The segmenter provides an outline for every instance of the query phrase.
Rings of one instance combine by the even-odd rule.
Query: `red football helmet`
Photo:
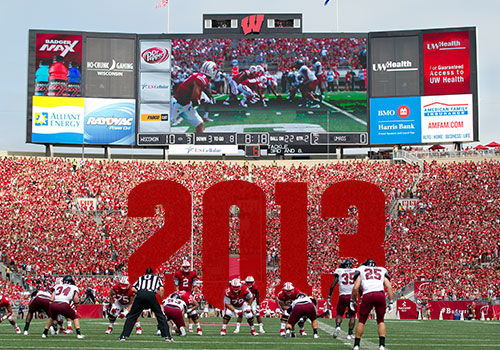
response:
[[[241,289],[242,283],[241,285],[241,280],[239,278],[235,278],[230,281],[230,283],[231,289],[235,292],[239,292]]]

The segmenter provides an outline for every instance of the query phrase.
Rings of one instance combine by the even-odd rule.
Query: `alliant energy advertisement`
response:
[[[424,65],[424,95],[437,95],[466,94],[470,94],[470,66],[469,35],[469,31],[460,31],[457,32],[424,33],[423,37],[424,43],[423,51]]]

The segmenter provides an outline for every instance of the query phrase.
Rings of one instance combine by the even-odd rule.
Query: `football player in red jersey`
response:
[[[243,107],[249,107],[246,103],[249,98],[250,103],[254,103],[261,99],[263,103],[264,107],[267,107],[266,103],[264,99],[264,94],[267,84],[267,78],[264,76],[256,78],[248,79],[244,81],[238,85],[238,91],[242,93],[243,97],[239,104]]]
[[[252,311],[256,317],[260,329],[260,333],[264,334],[265,332],[263,325],[262,319],[260,315],[259,302],[259,290],[254,280],[253,276],[247,276],[245,280],[243,281],[253,295],[254,299],[251,305]],[[243,315],[239,316],[238,315],[236,328],[233,333],[239,333],[239,330],[242,319]]]
[[[244,80],[252,79],[256,77],[257,70],[256,66],[252,66],[247,69],[240,72],[235,76],[231,77],[228,77],[228,84],[230,88],[230,96],[222,103],[225,105],[229,105],[231,100],[237,101],[237,97],[240,93],[239,89],[239,85],[243,83]]]
[[[199,73],[194,73],[187,79],[180,84],[172,98],[171,109],[171,121],[172,125],[176,125],[180,122],[180,118],[184,118],[188,122],[196,128],[196,132],[201,133],[204,131],[204,125],[202,117],[198,113],[195,107],[200,104],[202,93],[203,92],[207,95],[212,103],[214,102],[209,86],[210,80],[213,79],[217,71],[217,66],[215,62],[209,61],[205,61],[202,66]]]
[[[0,295],[0,314],[3,314],[0,318],[0,323],[6,320],[10,321],[9,322],[14,328],[17,334],[21,334],[21,331],[17,325],[12,315],[13,315],[12,307],[10,303],[10,301],[8,297],[4,295]]]
[[[235,278],[230,281],[230,286],[226,289],[224,301],[225,306],[222,329],[220,333],[221,336],[225,336],[227,325],[233,315],[242,316],[246,318],[249,325],[251,334],[255,336],[259,335],[254,328],[254,316],[251,307],[254,297],[246,285],[242,285],[240,278]]]
[[[197,335],[202,336],[202,331],[201,326],[199,322],[199,316],[197,311],[199,304],[193,296],[189,292],[185,291],[180,291],[179,294],[181,298],[185,303],[187,308],[186,314],[187,314],[189,320],[190,332],[192,332],[192,325],[194,324],[197,329]]]
[[[284,282],[282,289],[277,296],[277,301],[280,307],[282,315],[281,318],[281,323],[280,336],[285,336],[285,330],[287,322],[291,312],[291,307],[293,302],[297,297],[300,292],[298,288],[294,287],[291,282]],[[305,320],[301,319],[297,322],[300,330],[300,334],[303,336],[307,335],[304,330],[304,326]]]
[[[174,279],[174,284],[177,291],[186,291],[190,294],[192,294],[192,290],[194,285],[196,285],[199,279],[196,271],[191,270],[191,265],[188,260],[184,260],[179,270],[175,271],[173,279]]]
[[[135,295],[129,282],[128,277],[124,276],[111,288],[109,293],[108,318],[110,322],[106,331],[105,330],[105,334],[111,334],[113,330],[114,323],[118,317],[125,317],[129,310],[133,302]],[[140,332],[137,334],[142,334],[142,330],[138,321],[136,327],[136,332]]]

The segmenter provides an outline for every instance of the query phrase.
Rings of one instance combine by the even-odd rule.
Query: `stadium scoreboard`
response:
[[[335,153],[338,147],[361,147],[379,145],[474,141],[478,139],[477,68],[475,28],[453,28],[371,33],[302,33],[302,14],[203,15],[203,34],[132,34],[29,30],[29,49],[26,142],[66,146],[94,146],[167,148],[172,155],[255,155],[316,154]],[[216,61],[217,71],[208,84],[214,99],[203,96],[192,107],[203,121],[203,133],[196,127],[192,117],[173,114],[172,106],[180,85],[199,70],[205,61]],[[309,96],[303,80],[308,74],[300,73],[304,66],[317,76],[318,83]],[[237,79],[238,75],[253,69],[263,73],[266,81],[254,72],[244,82]],[[253,79],[260,82],[259,88],[250,88]]]

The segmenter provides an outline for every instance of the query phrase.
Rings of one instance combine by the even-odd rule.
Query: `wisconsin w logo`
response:
[[[246,17],[242,19],[242,23],[241,24],[244,34],[245,35],[252,33],[259,33],[263,22],[264,20],[264,15],[252,15]]]

